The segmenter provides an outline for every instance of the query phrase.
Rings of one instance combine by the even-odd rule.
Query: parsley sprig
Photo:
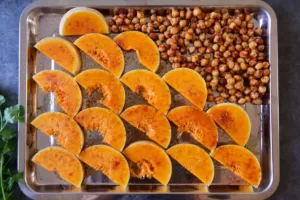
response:
[[[17,145],[16,136],[16,130],[10,126],[18,122],[24,122],[24,110],[23,106],[19,105],[8,107],[4,109],[4,113],[0,108],[0,167],[0,192],[1,194],[0,199],[7,200],[12,199],[12,194],[13,194],[12,190],[16,183],[22,178],[22,174],[18,173],[17,174],[13,174],[8,166],[13,163],[12,162],[16,156],[15,150]],[[5,98],[0,94],[0,106],[5,103]]]

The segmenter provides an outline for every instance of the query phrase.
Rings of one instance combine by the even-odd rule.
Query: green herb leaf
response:
[[[6,195],[7,200],[13,200],[12,196],[13,197],[12,195],[15,193],[11,192],[7,194]]]
[[[13,124],[18,122],[24,122],[24,110],[23,106],[19,105],[15,105],[7,108],[4,111],[4,116],[2,116],[2,112],[0,109],[0,199],[4,200],[8,200],[13,199],[13,192],[11,191],[16,183],[22,178],[22,174],[17,174],[13,175],[9,168],[15,163],[15,159],[16,154],[14,150],[15,150],[17,145],[16,139],[16,131],[7,125],[8,123]],[[5,102],[5,98],[0,94],[0,106]]]
[[[3,154],[6,154],[11,152],[15,150],[17,145],[16,143],[17,142],[13,140],[9,140],[7,143],[7,144],[3,150]]]
[[[3,174],[8,176],[12,176],[11,170],[8,168],[4,170]]]
[[[16,135],[16,134],[15,130],[7,126],[1,131],[1,135],[0,135],[3,141],[7,141],[15,137]]]
[[[10,190],[12,190],[13,186],[17,183],[18,183],[19,180],[22,179],[23,176],[22,173],[17,173],[19,174],[16,174],[8,178],[8,185],[7,189]]]
[[[0,107],[4,102],[5,104],[5,100],[4,96],[0,95]]]
[[[7,122],[13,124],[19,122],[17,121],[24,122],[24,110],[23,106],[19,105],[16,105],[14,106],[9,107],[4,110],[4,118],[6,121]]]

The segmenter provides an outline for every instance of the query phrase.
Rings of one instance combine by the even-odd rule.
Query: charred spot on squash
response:
[[[228,111],[224,111],[220,113],[219,122],[223,125],[227,127],[225,128],[230,128],[231,125],[234,121],[231,117],[230,113],[226,112]]]
[[[120,164],[120,161],[118,160],[114,160],[112,163],[112,169],[113,169],[117,168]]]

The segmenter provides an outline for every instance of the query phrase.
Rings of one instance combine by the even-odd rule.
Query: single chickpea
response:
[[[195,7],[197,8],[194,8],[193,13],[194,16],[199,16],[201,13],[202,12],[200,8],[199,7]]]
[[[137,18],[141,19],[145,17],[144,12],[140,11],[137,11]]]
[[[269,82],[269,77],[268,76],[264,76],[261,78],[261,82],[266,84],[267,83]]]

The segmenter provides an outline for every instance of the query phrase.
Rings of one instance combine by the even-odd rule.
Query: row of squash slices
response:
[[[62,36],[77,35],[83,35],[73,43],[58,37],[45,38],[36,44],[36,48],[70,73],[75,74],[75,78],[59,70],[45,70],[36,74],[32,77],[44,92],[54,92],[57,103],[67,114],[56,112],[49,112],[40,115],[30,123],[48,136],[55,135],[58,143],[63,147],[49,147],[40,151],[32,158],[33,162],[50,171],[56,171],[63,179],[80,188],[84,175],[84,170],[79,160],[100,171],[117,184],[125,187],[128,183],[130,175],[140,178],[154,178],[162,184],[167,185],[171,177],[172,167],[169,155],[204,183],[208,185],[213,181],[214,173],[214,167],[211,157],[219,162],[256,188],[261,182],[261,170],[260,165],[255,155],[243,147],[247,142],[250,135],[251,124],[247,113],[239,106],[227,103],[215,105],[206,112],[203,111],[207,96],[206,84],[202,77],[194,71],[189,69],[174,69],[167,73],[161,78],[155,73],[159,66],[160,60],[159,52],[154,42],[146,35],[140,32],[132,31],[122,33],[112,39],[104,35],[110,32],[102,14],[94,9],[80,7],[69,10],[62,18],[59,31]],[[168,119],[175,124],[180,132],[187,132],[197,141],[210,151],[210,155],[200,147],[192,144],[178,144],[165,151],[164,148],[168,148],[171,138],[171,127]],[[80,111],[82,100],[81,91],[77,83],[87,90],[89,94],[96,90],[100,90],[105,96],[98,102],[109,108],[92,107]],[[123,123],[118,115],[130,124],[144,133],[155,142],[139,141],[131,144],[123,151],[126,140],[126,131]],[[124,58],[120,46],[124,50],[136,50],[139,62],[149,70],[133,70],[120,77],[124,69]],[[125,101],[125,92],[121,82],[134,92],[141,93],[145,99],[151,106],[143,105],[136,105],[128,108],[122,112]],[[96,145],[89,147],[82,151],[84,140],[83,132],[77,122],[87,131],[95,130],[103,135],[103,142],[109,145]],[[167,83],[194,105],[177,107],[168,112],[171,102],[171,96]],[[81,56],[75,45],[107,70],[92,69],[81,72]],[[215,121],[238,145],[224,145],[216,148],[218,140],[218,133]],[[123,155],[137,165],[138,170],[131,170],[127,161]]]

